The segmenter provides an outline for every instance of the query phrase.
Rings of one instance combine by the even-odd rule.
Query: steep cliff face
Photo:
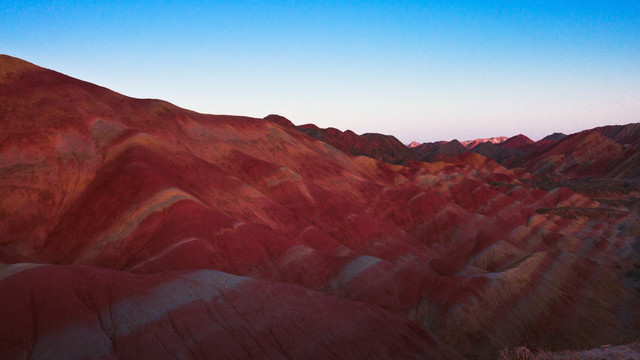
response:
[[[158,100],[134,99],[4,55],[0,61],[0,317],[0,358],[319,358],[436,358],[493,357],[500,348],[524,344],[555,349],[592,347],[640,336],[640,303],[632,272],[638,262],[638,190],[608,199],[590,197],[563,187],[542,189],[535,175],[507,169],[489,158],[465,151],[431,163],[404,158],[400,166],[358,155],[354,149],[365,149],[372,158],[394,154],[395,142],[384,136],[317,131],[331,140],[324,143],[279,117],[265,119],[197,114]],[[636,156],[611,144],[599,149],[622,159],[617,167],[607,164],[602,173],[611,174]],[[556,165],[551,171],[566,177],[592,175],[591,170]],[[572,142],[580,160],[590,156],[588,136]],[[532,170],[543,159],[530,159]]]

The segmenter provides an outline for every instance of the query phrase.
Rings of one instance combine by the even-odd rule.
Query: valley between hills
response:
[[[160,100],[132,98],[7,55],[0,55],[0,359],[496,359],[500,350],[521,346],[552,351],[589,349],[633,343],[640,338],[640,123],[601,127],[570,134],[554,134],[536,142],[523,135],[466,142],[415,143],[408,147],[392,136],[319,128],[312,124],[297,126],[279,114],[261,118],[196,113]]]

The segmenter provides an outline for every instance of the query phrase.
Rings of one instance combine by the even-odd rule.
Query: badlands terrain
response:
[[[495,359],[502,349],[524,346],[552,351],[581,350],[634,343],[640,336],[640,124],[601,127],[572,134],[554,134],[535,142],[523,135],[464,142],[413,143],[410,148],[391,136],[296,125],[279,115],[256,118],[199,114],[160,100],[131,98],[9,56],[0,55],[0,359],[365,359],[384,358],[453,359]]]

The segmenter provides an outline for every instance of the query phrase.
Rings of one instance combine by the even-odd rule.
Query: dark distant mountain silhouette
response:
[[[550,141],[559,141],[564,139],[567,135],[557,132],[549,135],[548,135],[541,140]]]
[[[293,127],[306,134],[314,138],[327,143],[347,153],[357,156],[364,156],[394,164],[399,164],[404,163],[409,160],[415,160],[419,158],[417,154],[394,137],[392,136],[374,133],[367,133],[362,135],[358,135],[349,130],[343,132],[337,129],[333,128],[322,129],[312,124],[297,126],[287,119],[281,116],[271,114],[264,119],[287,126]]]
[[[422,159],[428,161],[439,161],[457,155],[468,152],[468,149],[457,140],[455,139],[448,142],[443,141],[431,143],[425,143],[412,148],[417,152],[422,155]]]

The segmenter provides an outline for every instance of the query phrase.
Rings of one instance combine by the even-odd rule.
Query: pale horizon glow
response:
[[[555,132],[570,133],[599,126],[640,122],[640,1],[370,1],[215,1],[201,2],[153,1],[92,3],[65,1],[6,1],[0,2],[0,52],[106,87],[129,96],[162,99],[197,112],[262,117],[273,113],[285,116],[297,125],[308,123],[362,133],[375,132],[393,135],[404,143],[470,139],[523,134],[535,140]]]

